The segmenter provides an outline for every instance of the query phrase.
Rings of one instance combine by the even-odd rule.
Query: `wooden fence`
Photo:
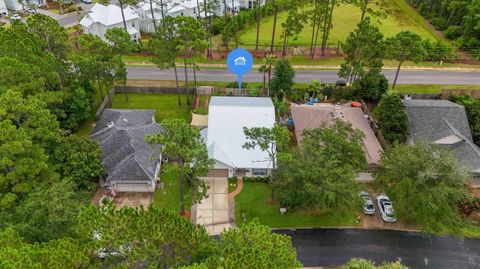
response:
[[[94,115],[97,120],[102,114],[105,109],[111,107],[113,104],[113,96],[118,93],[138,93],[161,94],[171,94],[192,95],[196,96],[197,94],[195,88],[181,88],[177,89],[173,87],[152,87],[130,86],[116,86],[110,90],[107,96],[105,96],[100,106]],[[239,96],[249,96],[250,90],[249,88],[239,90],[238,88],[214,88],[214,90],[212,86],[213,91],[212,95]],[[262,91],[259,95],[263,96]]]

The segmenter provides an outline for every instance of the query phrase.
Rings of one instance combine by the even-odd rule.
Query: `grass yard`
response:
[[[154,205],[160,208],[164,208],[178,212],[180,211],[180,199],[178,181],[178,173],[174,172],[168,165],[164,165],[163,168],[164,171],[160,174],[160,179],[164,185],[163,189],[159,189],[154,192]]]
[[[472,90],[477,89],[475,90],[480,90],[480,86],[476,85],[445,85],[425,84],[397,84],[396,86],[396,90],[400,93],[440,93],[445,89],[459,89]],[[390,87],[391,89],[391,84]]]
[[[235,197],[235,212],[237,225],[241,225],[244,221],[243,216],[245,216],[248,222],[257,217],[260,222],[273,228],[302,227],[331,227],[348,226],[350,227],[357,226],[354,212],[349,212],[345,214],[336,216],[330,213],[325,213],[318,210],[305,210],[293,212],[289,212],[283,216],[280,215],[278,203],[272,205],[268,202],[271,192],[270,187],[264,183],[245,182],[242,192]]]
[[[408,30],[415,32],[425,38],[437,39],[442,38],[429,27],[423,17],[414,10],[403,0],[386,0],[384,8],[387,14],[386,18],[381,19],[381,22],[374,22],[375,25],[379,27],[386,37],[392,36],[401,31]],[[328,43],[332,46],[337,46],[338,42],[344,41],[350,32],[353,31],[360,20],[361,14],[359,8],[352,5],[341,5],[335,9],[334,14],[333,29],[332,27]],[[260,27],[260,44],[267,47],[271,41],[271,34],[273,27],[273,15],[262,19]],[[256,38],[256,24],[252,24],[246,29],[240,33],[239,41],[243,45],[254,45]],[[305,28],[298,36],[297,40],[292,40],[290,44],[295,44],[306,45],[310,43],[312,30],[310,24],[305,24]],[[280,37],[282,29],[281,24],[286,21],[287,12],[280,12],[277,17],[276,44],[281,44],[283,40]]]
[[[129,100],[126,102],[125,94],[121,93],[115,95],[113,99],[113,104],[112,108],[121,109],[152,109],[156,110],[155,114],[155,118],[158,123],[165,119],[170,118],[176,118],[183,119],[189,122],[190,118],[190,106],[186,105],[186,96],[182,95],[181,97],[182,101],[182,106],[178,106],[178,97],[174,94],[159,94],[137,93],[129,93],[128,96]],[[190,100],[193,101],[193,97],[189,96]]]

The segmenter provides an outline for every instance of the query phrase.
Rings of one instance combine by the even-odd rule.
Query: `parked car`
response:
[[[81,0],[82,2],[88,4],[92,4],[92,0]]]
[[[380,195],[376,197],[377,204],[382,218],[385,222],[395,222],[396,220],[396,216],[394,210],[393,205],[390,199],[385,195]]]
[[[364,201],[363,210],[364,214],[368,215],[372,215],[375,214],[375,208],[372,200],[368,192],[363,191],[359,193],[360,198]]]
[[[26,12],[30,14],[36,14],[37,12],[34,8],[30,7],[29,7],[25,9]]]
[[[22,19],[21,16],[15,13],[14,15],[13,13],[10,17],[10,20],[15,21],[20,21]]]

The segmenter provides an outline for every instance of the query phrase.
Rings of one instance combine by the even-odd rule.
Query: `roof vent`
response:
[[[123,118],[123,122],[128,122],[128,119],[127,118]]]
[[[107,126],[107,128],[112,128],[114,126],[114,122],[112,121],[108,121]]]

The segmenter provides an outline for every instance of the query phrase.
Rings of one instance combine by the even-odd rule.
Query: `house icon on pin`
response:
[[[234,62],[235,66],[245,66],[247,61],[245,57],[243,56],[241,56],[239,57],[235,59],[234,58]]]

